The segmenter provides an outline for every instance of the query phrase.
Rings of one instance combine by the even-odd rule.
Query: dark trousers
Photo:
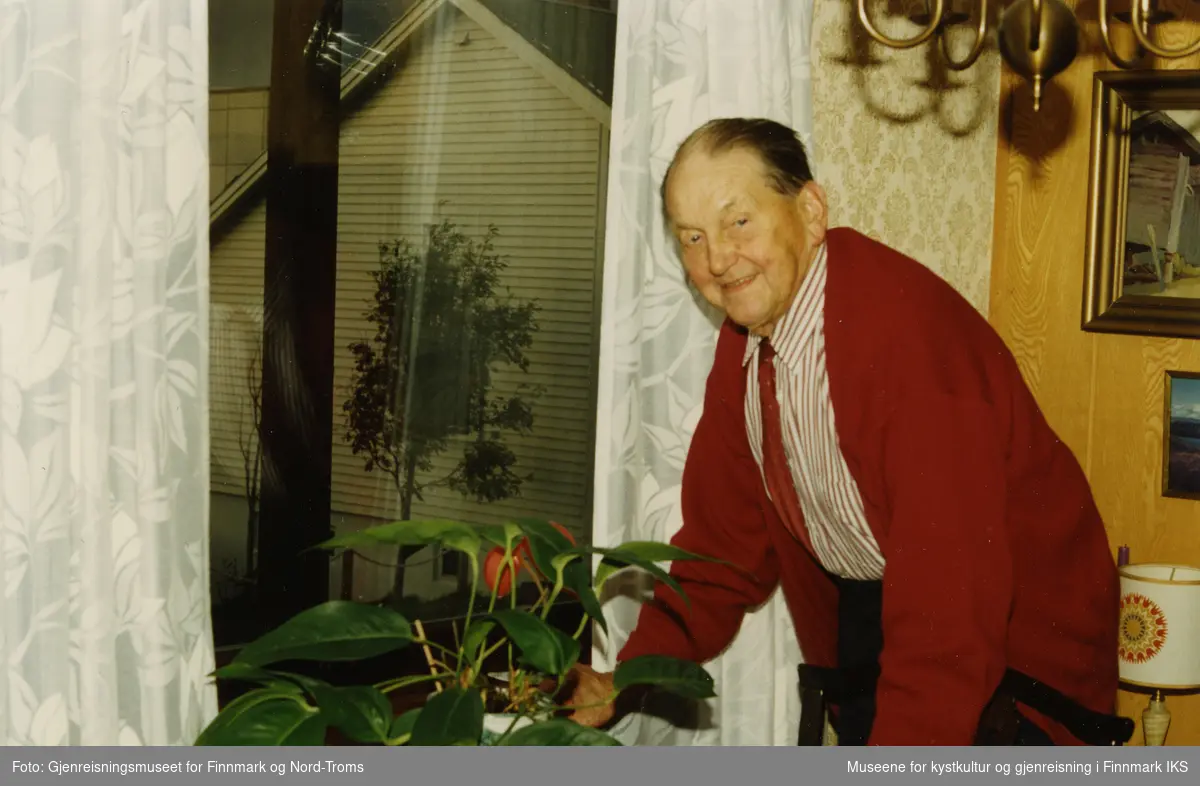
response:
[[[849,673],[877,674],[883,643],[882,610],[882,581],[859,581],[836,578],[839,588],[839,633],[837,653],[839,670]],[[840,703],[834,728],[838,735],[838,745],[859,746],[866,744],[871,732],[876,711],[874,683],[870,681],[844,697]],[[1054,745],[1048,734],[1026,717],[1015,710],[1015,705],[1011,712],[1016,712],[1016,732],[1006,735],[1002,744],[1022,746]],[[1012,700],[998,692],[993,701],[999,706]],[[981,728],[980,736],[986,740],[987,733]],[[927,711],[937,711],[932,706]]]

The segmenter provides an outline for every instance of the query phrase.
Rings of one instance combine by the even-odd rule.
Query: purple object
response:
[[[1118,548],[1117,566],[1121,567],[1129,564],[1130,554],[1129,546],[1124,545]]]

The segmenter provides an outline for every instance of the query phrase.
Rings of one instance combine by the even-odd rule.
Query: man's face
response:
[[[751,150],[736,148],[712,155],[700,149],[686,154],[672,173],[666,188],[667,211],[689,277],[703,296],[736,323],[760,335],[770,337],[776,323],[785,315],[826,232],[825,197],[819,186],[810,182],[795,198],[782,195],[769,183],[761,158]]]

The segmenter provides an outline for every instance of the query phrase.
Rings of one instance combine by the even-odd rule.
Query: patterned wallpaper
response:
[[[972,68],[958,74],[940,67],[940,54],[931,42],[903,52],[872,43],[856,17],[853,0],[816,0],[814,19],[814,136],[816,175],[829,193],[831,225],[849,225],[923,262],[944,277],[981,311],[987,314],[993,225],[999,89],[999,57],[991,47]],[[901,21],[878,16],[875,23],[883,33],[896,37],[911,35]],[[951,51],[960,57],[969,46],[967,31],[959,27],[951,39]]]

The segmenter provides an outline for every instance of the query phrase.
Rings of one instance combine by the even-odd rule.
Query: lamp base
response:
[[[1156,691],[1142,714],[1144,738],[1146,746],[1164,746],[1171,719],[1171,715],[1166,706],[1165,699],[1160,691]]]

